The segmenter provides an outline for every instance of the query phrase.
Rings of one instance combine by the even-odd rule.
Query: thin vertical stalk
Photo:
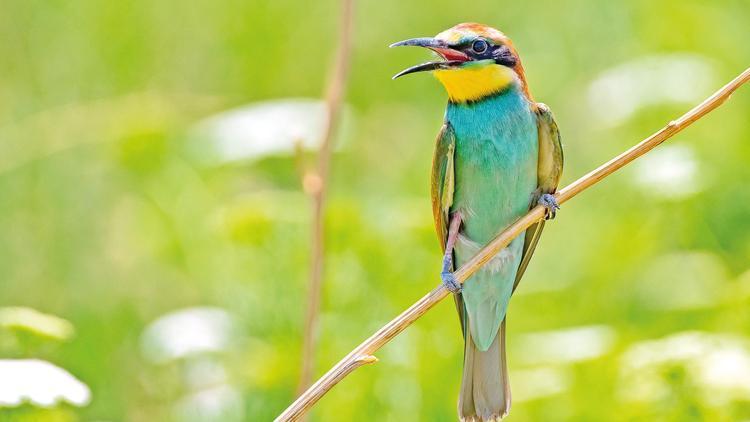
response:
[[[308,299],[305,320],[301,370],[298,388],[299,393],[304,391],[311,382],[314,365],[321,294],[324,271],[325,244],[324,229],[325,206],[327,190],[329,183],[330,163],[333,150],[334,136],[340,117],[342,103],[349,72],[352,43],[353,15],[353,0],[341,0],[341,10],[338,48],[329,80],[325,99],[326,111],[326,122],[321,145],[317,155],[317,168],[304,176],[303,184],[306,192],[312,197],[312,208],[311,254],[308,289]]]

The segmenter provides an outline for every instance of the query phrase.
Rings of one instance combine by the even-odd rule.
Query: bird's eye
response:
[[[489,44],[485,41],[480,39],[479,40],[475,40],[472,44],[472,50],[477,53],[484,53],[487,49]]]

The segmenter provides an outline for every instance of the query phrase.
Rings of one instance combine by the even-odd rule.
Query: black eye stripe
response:
[[[510,48],[508,46],[501,44],[497,45],[491,42],[481,38],[477,38],[469,41],[465,41],[458,45],[454,45],[453,48],[462,51],[474,60],[481,60],[492,59],[498,64],[506,66],[513,66],[516,64],[517,60]]]
[[[516,63],[516,58],[510,49],[506,46],[501,46],[494,50],[492,54],[492,58],[494,58],[497,64],[508,66],[514,66]]]

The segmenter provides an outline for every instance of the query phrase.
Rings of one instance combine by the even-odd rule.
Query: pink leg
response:
[[[460,212],[455,212],[451,217],[448,234],[445,250],[445,254],[452,254],[457,238],[458,232],[462,221],[462,217]]]
[[[453,261],[453,251],[457,238],[462,219],[460,212],[455,212],[451,217],[443,261],[443,265],[441,273],[441,278],[446,288],[453,293],[457,293],[461,291],[461,285],[457,281],[452,273]]]

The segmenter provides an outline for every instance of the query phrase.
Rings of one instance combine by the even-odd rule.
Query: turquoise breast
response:
[[[456,266],[461,266],[505,227],[526,213],[537,185],[538,139],[536,119],[529,102],[516,86],[502,93],[475,103],[448,105],[445,118],[452,125],[456,138],[456,147],[454,156],[455,184],[452,212],[461,211],[463,223],[455,250]],[[463,295],[471,337],[480,350],[488,350],[505,315],[522,252],[523,234],[464,283]]]
[[[503,93],[476,103],[462,104],[449,104],[445,118],[453,127],[456,137],[455,163],[456,183],[454,194],[453,208],[464,211],[465,221],[462,233],[477,243],[485,244],[504,227],[527,212],[531,195],[537,184],[538,135],[535,117],[528,102],[518,88],[512,88]]]

